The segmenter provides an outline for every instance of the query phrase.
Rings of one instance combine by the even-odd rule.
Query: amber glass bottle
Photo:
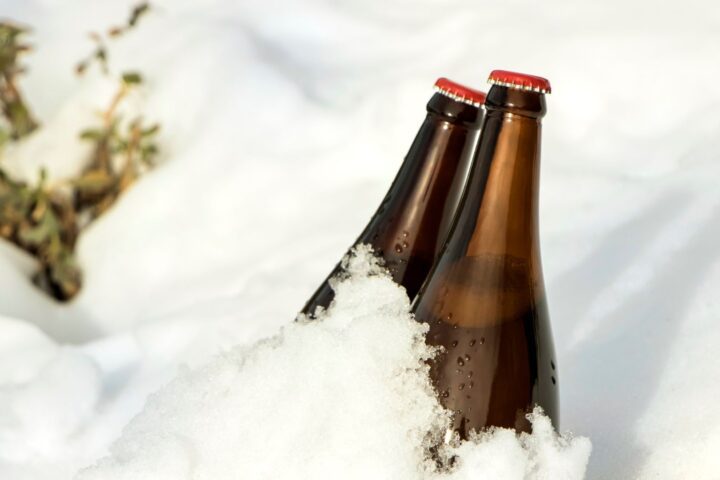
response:
[[[435,84],[436,91],[427,104],[427,114],[394,181],[378,209],[354,244],[369,243],[384,260],[394,280],[405,288],[410,298],[414,298],[426,278],[447,235],[467,178],[467,172],[477,144],[485,94],[460,85],[442,77]],[[302,313],[313,317],[318,307],[328,307],[334,295],[329,280],[341,271],[339,264],[321,285],[303,308]]]
[[[530,429],[525,414],[538,403],[557,425],[558,413],[557,372],[541,267],[538,233],[538,202],[541,120],[546,111],[544,94],[550,92],[549,82],[543,78],[495,70],[488,79],[493,85],[487,95],[481,136],[464,195],[458,208],[458,213],[438,261],[414,304],[415,318],[429,324],[428,343],[445,348],[431,364],[431,376],[443,404],[454,413],[454,427],[465,439],[470,431],[490,426],[506,427],[524,431]]]

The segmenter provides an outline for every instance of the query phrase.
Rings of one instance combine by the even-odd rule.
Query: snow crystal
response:
[[[346,263],[349,277],[336,284],[336,299],[319,321],[288,324],[277,335],[247,348],[239,347],[200,369],[185,372],[149,400],[144,411],[130,423],[111,450],[111,455],[79,475],[79,480],[150,479],[155,480],[257,478],[324,478],[329,476],[347,478],[475,478],[482,472],[487,478],[520,479],[582,479],[589,454],[588,440],[556,438],[548,419],[539,413],[533,414],[534,434],[519,436],[507,429],[484,434],[447,450],[455,458],[453,472],[436,472],[428,448],[446,435],[449,414],[440,406],[430,384],[426,361],[434,352],[424,343],[425,325],[414,321],[409,311],[409,301],[403,289],[392,282],[373,257],[369,247],[359,247]]]

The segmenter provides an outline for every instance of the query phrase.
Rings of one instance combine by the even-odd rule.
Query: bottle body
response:
[[[556,363],[545,294],[539,250],[537,201],[539,180],[540,120],[545,110],[542,94],[493,86],[488,95],[482,136],[459,211],[443,252],[414,305],[416,318],[429,324],[428,344],[444,347],[431,364],[431,376],[443,404],[454,413],[454,429],[466,438],[470,431],[496,425],[526,432],[530,426],[525,416],[537,404],[557,423],[558,397]]]
[[[479,136],[479,128],[482,115],[479,106],[465,104],[440,93],[435,93],[427,105],[427,115],[397,175],[379,208],[354,244],[370,244],[378,255],[382,257],[395,282],[405,287],[409,297],[414,298],[427,277],[445,240],[462,193]],[[342,272],[339,263],[303,308],[302,313],[313,317],[318,307],[328,308],[334,296],[330,280]]]

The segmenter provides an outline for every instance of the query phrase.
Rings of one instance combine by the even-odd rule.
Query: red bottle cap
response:
[[[478,107],[484,103],[486,95],[485,93],[462,85],[443,77],[438,79],[435,83],[434,87],[436,91],[459,102]]]
[[[488,78],[488,82],[492,84],[516,89],[537,92],[547,94],[551,93],[551,87],[550,83],[547,79],[537,76],[530,75],[502,70],[493,70]]]

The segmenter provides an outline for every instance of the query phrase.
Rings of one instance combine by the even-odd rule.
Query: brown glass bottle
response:
[[[469,431],[496,425],[528,432],[530,425],[524,416],[538,403],[558,426],[557,372],[541,267],[538,233],[538,197],[541,121],[546,110],[544,94],[550,90],[549,82],[541,78],[495,70],[490,77],[492,86],[487,96],[481,136],[464,195],[458,208],[458,213],[440,257],[414,304],[416,319],[429,323],[428,344],[445,347],[431,365],[431,376],[444,406],[454,412],[454,429],[467,439]]]
[[[371,244],[376,253],[382,257],[394,280],[405,288],[410,298],[414,298],[427,276],[446,237],[462,193],[470,163],[478,141],[484,94],[442,78],[435,83],[436,92],[427,103],[427,114],[390,188],[378,209],[354,244]],[[312,316],[318,307],[327,307],[335,296],[329,281],[342,271],[339,263],[304,306],[302,313]]]

